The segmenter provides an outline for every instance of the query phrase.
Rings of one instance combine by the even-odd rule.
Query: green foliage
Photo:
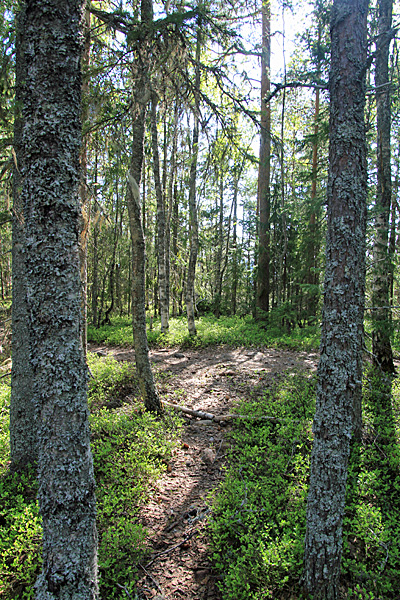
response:
[[[132,396],[136,396],[138,392],[138,385],[136,375],[136,371],[132,363],[124,362],[118,362],[111,357],[100,358],[93,354],[88,353],[88,365],[92,376],[89,381],[89,406],[92,414],[102,407],[111,408],[120,407],[123,403],[127,403]]]
[[[168,412],[162,421],[146,412],[142,404],[131,395],[128,403],[123,403],[123,394],[127,392],[133,393],[136,381],[131,366],[108,358],[104,359],[89,354],[90,369],[93,376],[89,384],[89,403],[91,407],[91,441],[97,485],[97,524],[99,535],[99,569],[101,597],[110,600],[123,600],[127,593],[118,586],[123,586],[134,598],[134,588],[137,577],[137,563],[146,554],[145,531],[138,520],[139,509],[146,500],[151,484],[165,468],[166,463],[176,443],[180,423],[176,416]],[[0,485],[0,598],[34,599],[33,585],[40,570],[41,560],[41,528],[36,497],[36,481],[33,469],[26,474],[10,474],[6,472],[8,457],[8,414],[9,390],[3,392],[0,386],[1,420],[0,440],[3,440]]]
[[[215,566],[223,576],[222,591],[224,600],[240,600],[268,598],[275,598],[291,589],[300,576],[302,565],[303,543],[305,532],[305,509],[311,437],[310,422],[312,417],[315,379],[296,375],[286,377],[266,376],[261,385],[265,390],[263,397],[246,398],[237,408],[238,413],[256,418],[239,421],[232,434],[235,444],[231,456],[226,478],[214,502],[214,516],[211,526]],[[262,419],[266,415],[276,419]]]
[[[311,446],[311,425],[314,408],[314,378],[288,375],[271,380],[270,375],[261,385],[267,388],[262,398],[247,398],[237,407],[238,413],[260,418],[249,421],[238,421],[232,433],[235,446],[231,453],[226,478],[214,501],[214,518],[211,524],[215,566],[223,577],[221,588],[224,600],[257,600],[287,598],[290,590],[292,597],[302,598],[299,582],[301,576],[308,474]],[[359,600],[396,600],[400,586],[400,456],[398,443],[400,428],[400,383],[396,380],[391,393],[391,382],[368,369],[364,384],[364,433],[361,445],[354,444],[350,460],[343,536],[342,583],[347,589],[347,597]],[[269,415],[278,418],[278,422],[264,421],[260,417]]]
[[[213,314],[207,314],[196,319],[197,336],[193,337],[188,334],[186,317],[171,318],[169,331],[166,335],[161,333],[159,320],[154,322],[151,330],[148,326],[147,335],[150,346],[171,347],[175,346],[199,348],[219,344],[224,344],[235,347],[240,346],[250,347],[255,346],[282,347],[293,349],[314,350],[319,348],[319,330],[317,326],[310,326],[302,328],[296,327],[289,333],[276,318],[269,326],[267,323],[254,321],[251,317],[221,316],[218,320]],[[90,327],[88,333],[89,341],[97,343],[107,343],[113,345],[133,345],[132,328],[130,318],[115,318],[111,327],[106,325],[98,329]]]
[[[364,433],[362,446],[353,448],[349,468],[347,499],[347,507],[344,528],[344,552],[342,570],[346,578],[350,580],[349,588],[352,598],[367,598],[372,600],[397,598],[400,584],[400,454],[398,442],[400,430],[400,386],[397,380],[392,385],[390,380],[370,368],[366,372],[364,384]]]
[[[4,472],[9,460],[9,410],[11,389],[10,386],[10,376],[2,380],[0,384],[0,474]]]
[[[0,597],[4,598],[27,599],[34,599],[34,594],[33,586],[41,566],[41,536],[42,536],[38,506],[36,500],[36,482],[34,470],[30,469],[26,474],[5,474],[0,480]]]
[[[155,480],[165,468],[165,464],[175,444],[178,425],[171,415],[163,422],[144,410],[141,404],[135,403],[110,411],[103,408],[91,417],[92,446],[97,484],[97,503],[98,511],[97,524],[100,538],[99,551],[99,568],[102,597],[109,599],[120,598],[121,591],[116,584],[124,585],[131,592],[136,579],[137,564],[143,557],[146,551],[144,529],[138,521],[138,515],[140,508],[146,500],[150,483]]]

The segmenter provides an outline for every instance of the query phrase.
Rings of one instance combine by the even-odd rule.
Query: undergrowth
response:
[[[196,348],[222,344],[231,346],[260,347],[264,346],[308,350],[317,350],[319,346],[319,330],[318,326],[298,327],[289,332],[279,326],[255,321],[250,317],[228,316],[221,316],[218,320],[214,315],[210,314],[196,318],[197,336],[189,336],[187,326],[187,320],[185,316],[169,319],[169,333],[161,333],[161,327],[159,319],[153,321],[151,330],[148,322],[147,333],[149,345],[153,347],[169,347],[180,346],[181,348],[192,347]],[[88,338],[91,342],[125,346],[133,346],[133,337],[131,319],[123,317],[113,319],[113,325],[106,325],[97,329],[92,326],[88,327]]]
[[[148,413],[134,395],[136,387],[134,371],[130,365],[89,355],[89,365],[93,377],[89,383],[89,403],[91,411],[91,442],[97,486],[97,525],[99,536],[99,571],[100,597],[109,600],[127,599],[127,592],[134,598],[138,563],[146,555],[145,531],[138,521],[139,508],[145,503],[151,484],[165,468],[165,464],[177,442],[180,426],[179,420],[171,413],[167,413],[165,419],[161,421]],[[36,500],[37,483],[34,470],[30,469],[25,475],[8,473],[8,417],[9,391],[2,385],[0,391],[1,422],[0,445],[0,599],[34,599],[34,584],[41,567],[41,529],[39,512]]]
[[[234,449],[230,456],[225,480],[215,498],[211,531],[214,565],[222,578],[221,589],[224,600],[254,600],[302,598],[301,580],[309,462],[312,443],[311,425],[314,411],[315,379],[303,375],[268,377],[262,384],[266,390],[263,397],[246,398],[237,408],[237,412],[257,418],[250,421],[238,420],[233,430]],[[400,586],[400,469],[398,440],[400,417],[400,384],[396,381],[393,386],[393,410],[390,400],[390,386],[368,369],[364,385],[364,433],[362,444],[353,448],[350,463],[344,529],[344,541],[341,583],[344,598],[363,600],[397,600]],[[260,418],[272,415],[276,420]]]

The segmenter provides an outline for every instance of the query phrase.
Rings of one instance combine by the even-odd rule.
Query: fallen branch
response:
[[[202,411],[198,411],[185,407],[167,402],[167,401],[163,400],[163,405],[165,405],[189,415],[202,419],[206,419],[213,420],[215,419],[215,415]]]
[[[220,415],[216,415],[202,411],[198,411],[179,405],[173,404],[163,400],[163,404],[174,409],[198,418],[212,420],[216,422],[221,422],[234,419],[238,419],[269,420],[277,423],[283,420],[272,416],[253,416],[234,414]]]

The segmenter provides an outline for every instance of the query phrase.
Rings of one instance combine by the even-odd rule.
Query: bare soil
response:
[[[221,597],[218,588],[218,578],[212,569],[207,531],[207,520],[210,516],[210,494],[217,488],[223,477],[223,467],[230,442],[226,434],[231,425],[222,426],[210,419],[200,419],[185,417],[185,425],[181,438],[181,442],[164,474],[153,489],[150,500],[141,512],[141,519],[147,530],[150,557],[146,564],[140,565],[143,575],[138,584],[138,592],[142,598],[157,600],[217,600]],[[150,356],[153,365],[162,399],[194,409],[218,415],[228,414],[236,401],[241,400],[259,385],[260,377],[268,373],[272,375],[286,371],[316,370],[318,354],[269,349],[219,348],[184,351],[173,349],[151,351]],[[134,361],[134,352],[123,348],[91,347],[92,351],[103,352],[123,361]]]

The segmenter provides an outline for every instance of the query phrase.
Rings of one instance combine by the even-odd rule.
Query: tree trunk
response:
[[[309,317],[316,318],[318,298],[316,287],[319,283],[319,279],[317,267],[319,250],[319,246],[316,217],[317,197],[318,169],[318,143],[320,102],[320,91],[318,88],[315,93],[314,116],[314,126],[312,150],[312,170],[311,193],[311,212],[309,220],[308,243],[307,254],[306,258],[307,262],[307,266],[306,283],[312,287],[308,296],[308,302],[307,313]],[[320,76],[320,52],[319,48],[321,43],[321,26],[320,23],[318,27],[317,74],[318,80]]]
[[[223,186],[224,182],[222,168],[217,170],[217,179],[219,179],[219,206],[216,204],[217,219],[218,217],[217,229],[215,239],[216,254],[215,265],[214,288],[215,297],[214,304],[214,313],[217,318],[219,318],[221,313],[222,279],[221,273],[222,269],[223,234],[224,205],[223,198],[224,187]]]
[[[151,411],[162,413],[162,409],[150,364],[146,329],[145,290],[145,242],[142,225],[142,207],[140,199],[140,186],[144,153],[145,120],[147,107],[150,97],[148,81],[148,69],[147,42],[143,41],[141,45],[136,67],[137,71],[134,90],[135,96],[135,103],[133,113],[132,140],[132,152],[129,168],[126,200],[128,208],[132,250],[132,320],[136,367],[142,394],[146,408]],[[152,0],[141,0],[141,19],[149,28],[153,20],[153,11]]]
[[[391,175],[391,151],[390,147],[391,127],[391,100],[388,61],[391,38],[392,8],[392,0],[378,0],[378,38],[376,52],[375,77],[377,112],[377,186],[375,228],[375,236],[373,254],[372,306],[373,340],[373,347],[374,363],[386,373],[395,373],[390,337],[391,329],[391,322],[389,304],[389,282],[392,265],[388,246],[389,224],[392,188]]]
[[[87,396],[87,372],[80,339],[81,300],[79,260],[79,194],[79,155],[81,140],[81,86],[80,67],[83,7],[81,0],[50,0],[27,3],[24,32],[26,71],[26,86],[23,109],[23,148],[24,156],[22,193],[26,225],[26,245],[27,291],[33,380],[32,387],[35,400],[38,426],[39,454],[38,458],[39,500],[43,526],[43,567],[36,585],[36,600],[70,599],[85,600],[97,598],[97,538],[95,522],[95,485],[89,439]]]
[[[151,103],[151,130],[154,180],[157,204],[157,245],[159,294],[160,304],[161,326],[161,332],[164,333],[168,331],[169,325],[169,309],[167,293],[166,266],[166,248],[165,231],[166,227],[165,208],[163,193],[160,176],[160,166],[158,146],[157,119],[157,106],[158,100],[155,93],[153,93]]]
[[[237,232],[237,206],[238,186],[237,167],[235,164],[234,175],[234,185],[233,208],[233,222],[232,245],[232,257],[233,261],[232,276],[232,283],[231,300],[232,314],[236,316],[237,306],[237,299],[238,277],[238,255]]]
[[[260,154],[258,180],[258,205],[259,227],[258,260],[257,289],[257,309],[262,312],[257,316],[261,317],[269,311],[270,281],[270,229],[270,162],[271,140],[271,114],[269,102],[265,104],[265,99],[270,90],[270,0],[262,0],[262,44],[261,67],[261,112],[260,135]]]
[[[140,194],[139,190],[143,157],[143,148],[145,125],[146,103],[144,102],[137,106],[136,118],[133,124],[133,134],[132,153],[129,171],[129,181],[126,198],[127,202],[132,246],[132,311],[133,331],[136,366],[142,395],[147,409],[161,414],[162,411],[151,368],[149,357],[146,327],[145,296],[145,241],[142,228]]]
[[[15,101],[16,111],[14,125],[14,148],[17,159],[13,174],[13,211],[12,234],[12,360],[10,418],[10,446],[11,470],[21,470],[29,463],[34,464],[37,459],[37,436],[35,420],[35,412],[32,394],[32,383],[33,375],[30,362],[29,333],[28,324],[28,309],[26,299],[26,279],[24,249],[24,238],[25,240],[23,205],[21,194],[23,162],[23,156],[21,144],[22,126],[22,117],[19,109],[23,101],[23,91],[22,86],[25,79],[25,67],[23,41],[25,7],[23,3],[17,18],[16,53],[16,92]]]
[[[189,335],[193,336],[197,334],[195,323],[194,287],[196,266],[199,242],[198,235],[198,223],[196,193],[197,164],[198,158],[199,126],[199,104],[200,82],[201,29],[201,19],[199,18],[197,34],[196,51],[195,80],[195,93],[194,126],[193,130],[192,151],[189,182],[189,219],[190,241],[190,251],[188,268],[187,272],[185,302],[186,300],[188,327]]]
[[[87,350],[87,250],[89,234],[90,214],[90,201],[88,200],[87,173],[87,165],[88,135],[83,138],[80,154],[81,175],[79,191],[80,195],[81,210],[80,221],[80,241],[79,248],[80,264],[81,286],[81,310],[82,314],[81,325],[81,334],[83,351],[86,360]],[[82,68],[84,75],[82,87],[82,98],[88,93],[89,84],[90,48],[91,44],[90,27],[90,14],[87,5],[85,10],[84,33],[84,50],[82,58]],[[83,124],[88,117],[88,110],[86,106],[82,113]]]
[[[332,50],[330,80],[330,153],[328,195],[328,221],[323,319],[316,412],[313,425],[314,441],[311,462],[310,484],[307,507],[307,525],[304,561],[305,570],[304,575],[305,587],[315,600],[337,600],[342,547],[342,528],[350,441],[353,431],[354,403],[360,399],[365,280],[365,242],[367,175],[364,115],[368,0],[334,0],[331,27]]]

